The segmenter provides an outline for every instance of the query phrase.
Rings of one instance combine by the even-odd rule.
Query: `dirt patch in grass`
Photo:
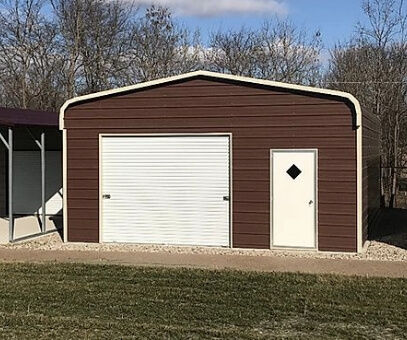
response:
[[[230,271],[214,271],[183,269],[140,268],[100,265],[54,264],[50,265],[18,264],[0,264],[0,338],[13,339],[200,339],[398,339],[406,338],[407,326],[405,319],[407,312],[407,280],[292,274],[273,274]]]

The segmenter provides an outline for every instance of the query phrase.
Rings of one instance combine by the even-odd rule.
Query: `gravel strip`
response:
[[[156,252],[186,254],[208,254],[231,255],[261,256],[296,257],[307,258],[350,259],[359,260],[400,261],[407,261],[407,233],[383,237],[379,240],[370,242],[366,252],[362,254],[336,253],[294,251],[272,250],[234,249],[209,247],[172,246],[160,245],[108,244],[78,243],[63,243],[58,233],[53,233],[33,239],[5,245],[0,245],[0,248],[15,249],[59,250],[90,251],[100,251],[104,252],[108,251],[125,252]]]

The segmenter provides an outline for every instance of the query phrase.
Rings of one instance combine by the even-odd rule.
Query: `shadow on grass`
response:
[[[395,209],[387,208],[383,208],[378,223],[376,227],[370,234],[369,240],[374,241],[379,241],[391,245],[404,249],[407,249],[407,209],[393,208]]]

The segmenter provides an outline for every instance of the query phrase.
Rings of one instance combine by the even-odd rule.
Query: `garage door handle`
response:
[[[102,195],[102,198],[105,199],[110,199],[111,197],[111,195],[109,194],[106,194]]]
[[[229,196],[223,196],[223,201],[229,201],[230,200]]]

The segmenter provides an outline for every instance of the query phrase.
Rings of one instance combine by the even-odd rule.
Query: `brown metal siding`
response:
[[[374,226],[375,219],[380,211],[380,120],[373,114],[366,110],[363,110],[362,119],[362,148],[362,161],[363,167],[362,174],[363,178],[362,182],[363,208],[362,239],[364,243],[368,238],[369,232]]]
[[[68,222],[68,241],[98,242],[99,235],[98,204],[98,137],[100,133],[197,133],[220,132],[233,134],[233,247],[270,248],[270,223],[269,206],[270,198],[269,171],[270,149],[317,148],[319,153],[318,167],[319,221],[319,249],[335,251],[356,251],[356,133],[353,127],[354,118],[348,105],[338,100],[327,99],[322,96],[301,94],[258,86],[200,78],[87,102],[68,108],[64,118],[67,131],[68,165],[67,170]]]

